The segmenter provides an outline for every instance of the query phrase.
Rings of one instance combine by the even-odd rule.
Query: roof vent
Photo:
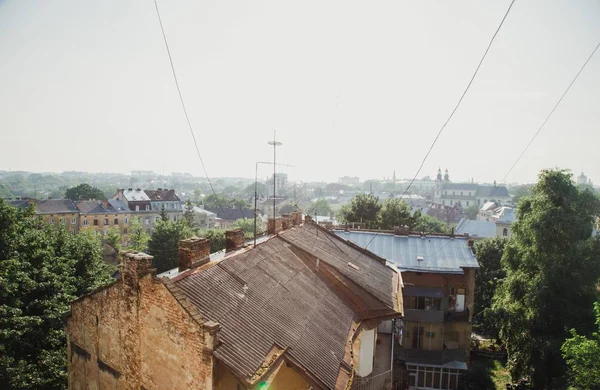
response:
[[[356,270],[358,271],[361,269],[358,266],[350,262],[348,262],[347,265]]]
[[[424,257],[420,255],[418,256],[417,257],[417,261],[420,262],[424,260]]]

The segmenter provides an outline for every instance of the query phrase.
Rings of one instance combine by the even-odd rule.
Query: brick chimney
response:
[[[307,222],[309,222],[313,220],[313,218],[309,215],[305,215],[304,217],[304,221]]]
[[[286,230],[292,227],[293,225],[293,221],[291,215],[287,214],[283,214],[285,215],[282,215],[282,230]]]
[[[240,228],[233,230],[229,230],[225,232],[226,244],[226,253],[243,247],[245,242],[244,231]]]
[[[276,234],[282,230],[282,218],[278,217],[279,218],[269,218],[267,222],[267,230],[268,234]]]
[[[210,261],[210,240],[205,238],[193,237],[188,239],[180,240],[178,244],[178,264],[180,272],[189,269],[197,267]]]
[[[293,226],[298,226],[302,224],[302,213],[298,211],[296,211],[291,213],[292,222]]]
[[[130,251],[121,251],[121,261],[120,268],[123,281],[132,286],[136,286],[140,277],[155,271],[152,262],[153,258],[154,257],[142,252]]]

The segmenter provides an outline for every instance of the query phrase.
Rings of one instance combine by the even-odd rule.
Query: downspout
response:
[[[391,355],[390,370],[390,374],[391,384],[393,387],[393,370],[394,354],[395,324],[395,319],[392,319],[392,323],[391,344],[392,342],[391,349]]]

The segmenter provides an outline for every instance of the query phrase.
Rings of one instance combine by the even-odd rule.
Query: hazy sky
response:
[[[278,151],[278,161],[299,166],[285,169],[292,180],[334,180],[343,175],[359,176],[361,180],[386,176],[411,177],[462,92],[510,2],[504,1],[225,1],[159,0],[162,18],[187,107],[210,176],[254,176],[255,161],[272,159],[272,149],[266,144],[275,130],[284,144]],[[152,0],[114,1],[60,1],[0,0],[0,170],[126,172],[136,169],[202,174],[176,91]],[[453,180],[500,181],[600,39],[600,4],[597,0],[557,1],[517,0],[463,104],[442,135],[419,176],[436,174],[438,166],[447,167]],[[587,173],[600,184],[600,53],[596,53],[555,114],[506,181],[534,181],[540,168],[557,166]],[[271,168],[262,166],[258,174],[265,177]]]

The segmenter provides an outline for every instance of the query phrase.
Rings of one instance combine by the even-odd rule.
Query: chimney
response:
[[[293,225],[293,221],[291,215],[287,214],[283,214],[285,215],[282,215],[282,230],[286,230],[292,227]]]
[[[291,213],[292,223],[293,226],[298,226],[302,224],[302,213],[298,211],[296,211]]]
[[[162,188],[158,188],[158,191],[162,191]]]
[[[205,238],[193,237],[188,239],[180,240],[178,244],[178,261],[179,271],[181,272],[187,269],[194,268],[209,262],[210,260],[210,240]]]
[[[131,286],[136,286],[140,277],[152,272],[156,271],[152,263],[153,258],[154,257],[142,252],[132,251],[121,251],[121,261],[120,268],[123,282]]]
[[[225,232],[226,244],[226,253],[243,247],[245,242],[244,231],[240,228],[233,230],[229,230]]]
[[[279,218],[269,218],[267,222],[267,230],[268,234],[273,235],[271,234],[276,234],[282,230],[282,218],[278,217]]]
[[[128,191],[132,191],[132,188],[128,188]]]
[[[313,218],[309,215],[305,215],[304,218],[305,223],[308,222],[313,221]]]

